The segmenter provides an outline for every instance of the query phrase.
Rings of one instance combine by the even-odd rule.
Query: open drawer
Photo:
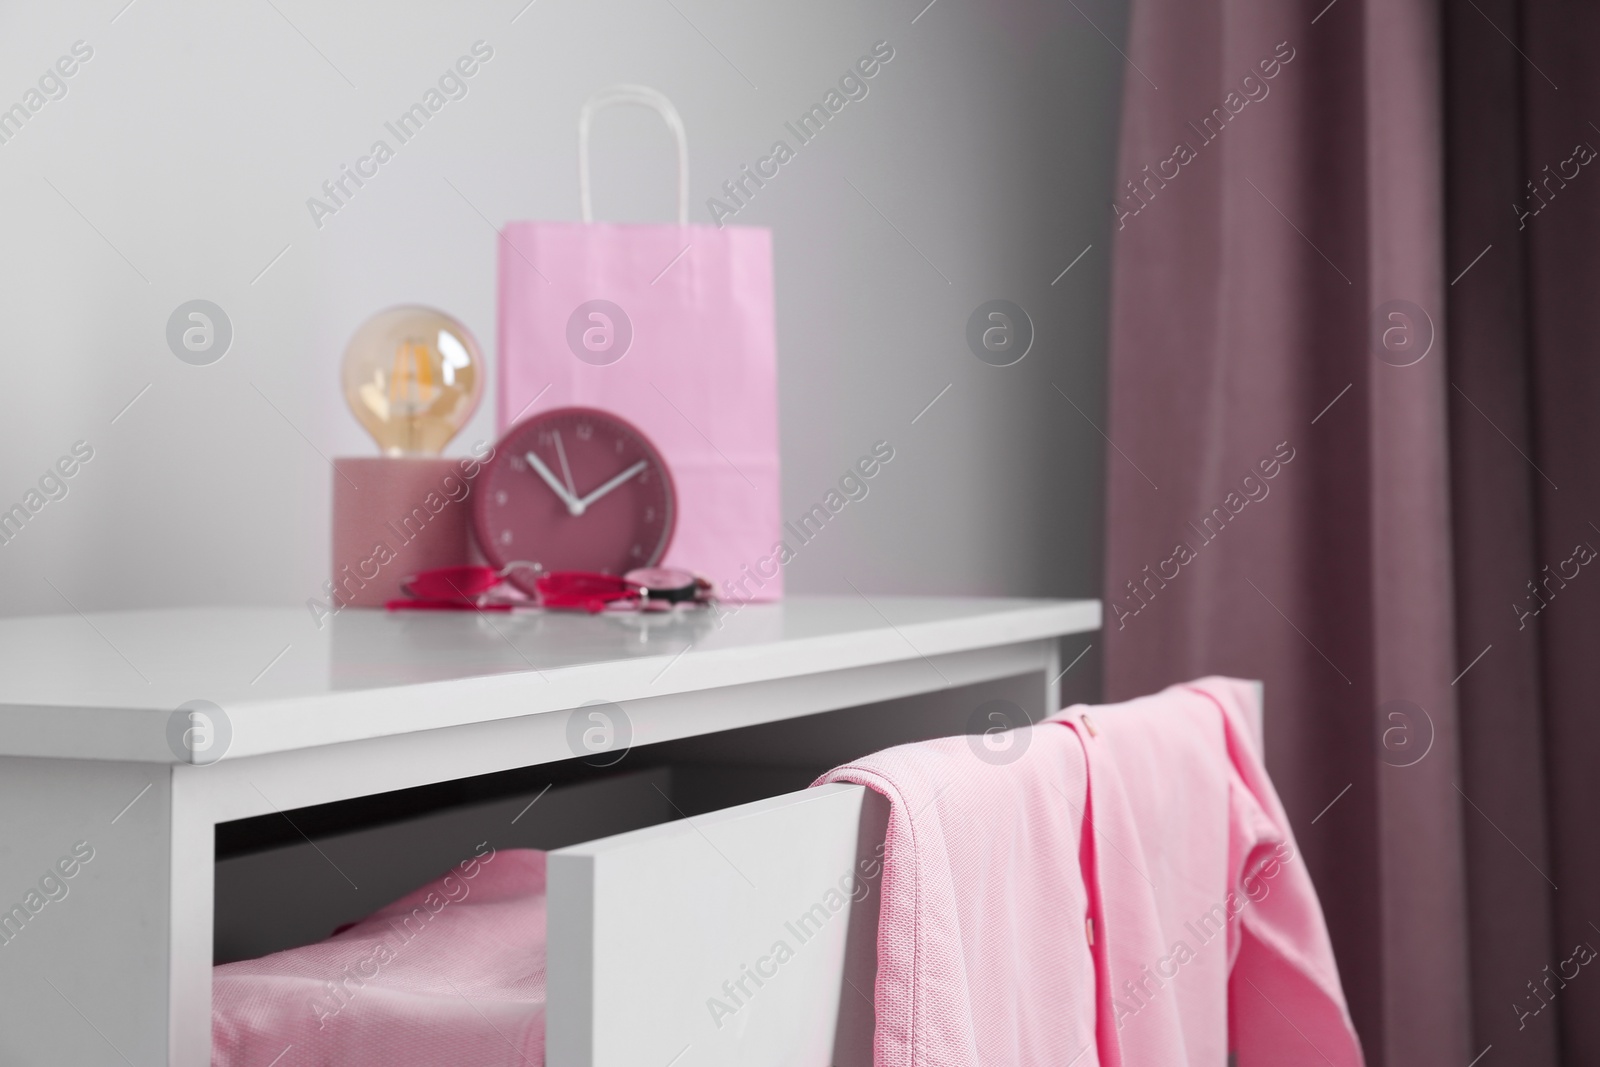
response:
[[[826,785],[556,850],[548,856],[548,932],[546,1061],[549,1067],[827,1067],[871,1064],[879,880],[888,806],[878,794],[855,785]]]

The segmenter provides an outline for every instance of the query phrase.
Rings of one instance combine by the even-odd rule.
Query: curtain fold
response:
[[[1600,976],[1550,980],[1583,940],[1599,945],[1600,859],[1593,827],[1600,812],[1600,729],[1591,710],[1600,691],[1600,576],[1578,560],[1600,544],[1599,366],[1593,309],[1600,280],[1600,166],[1571,162],[1600,142],[1599,14],[1591,7],[1512,0],[1338,0],[1279,6],[1256,0],[1132,0],[1117,186],[1108,412],[1106,698],[1122,699],[1207,672],[1259,677],[1267,683],[1267,757],[1320,890],[1353,1014],[1373,1065],[1463,1067],[1490,1046],[1514,1063],[1600,1062]]]
[[[1547,741],[1542,716],[1540,627],[1513,620],[1512,604],[1523,599],[1537,566],[1539,476],[1531,469],[1533,408],[1526,249],[1511,205],[1522,200],[1523,168],[1524,60],[1498,36],[1496,25],[1517,33],[1519,0],[1477,0],[1483,11],[1449,9],[1446,16],[1448,121],[1448,260],[1459,274],[1450,301],[1454,523],[1458,612],[1457,660],[1464,666],[1484,653],[1459,684],[1462,728],[1462,790],[1478,807],[1465,822],[1472,960],[1471,989],[1476,1045],[1517,1051],[1517,1063],[1546,1067],[1558,1065],[1558,1029],[1547,1020],[1518,1018],[1513,1006],[1527,1006],[1527,982],[1541,978],[1554,944],[1550,851],[1545,772]]]
[[[1537,684],[1542,697],[1518,723],[1545,736],[1550,867],[1553,938],[1542,963],[1559,972],[1580,941],[1600,949],[1600,734],[1600,567],[1566,562],[1593,556],[1600,543],[1600,345],[1595,314],[1600,286],[1600,114],[1600,10],[1593,4],[1524,0],[1507,32],[1519,39],[1522,86],[1521,178],[1538,186],[1533,202],[1544,201],[1538,215],[1519,222],[1526,264],[1528,358],[1523,365],[1532,401],[1525,477],[1535,496],[1535,555],[1514,594],[1520,601],[1527,581],[1537,581],[1544,607],[1515,638],[1538,637]],[[1537,1026],[1559,1025],[1562,1063],[1600,1063],[1600,981],[1557,981]],[[1508,863],[1517,864],[1502,842],[1489,842]],[[1529,979],[1542,986],[1543,971],[1520,979],[1523,997]],[[1469,289],[1458,298],[1466,306],[1477,296]],[[1501,218],[1518,213],[1504,204]],[[1477,292],[1496,285],[1492,275]]]

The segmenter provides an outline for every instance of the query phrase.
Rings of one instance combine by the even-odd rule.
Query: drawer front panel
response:
[[[552,852],[549,859],[547,1063],[552,1067],[759,1067],[870,1064],[878,888],[886,806],[878,795],[858,786],[828,785]]]

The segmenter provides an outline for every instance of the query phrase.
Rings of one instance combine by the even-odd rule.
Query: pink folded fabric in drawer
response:
[[[544,1050],[546,891],[545,852],[486,849],[439,878],[324,941],[260,958],[215,967],[213,982],[213,1065],[224,1067],[412,1067],[465,1064],[486,1067],[540,1067]]]

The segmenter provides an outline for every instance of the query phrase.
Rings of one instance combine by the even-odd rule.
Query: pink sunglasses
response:
[[[712,599],[710,582],[686,571],[669,568],[642,568],[621,576],[575,571],[541,573],[536,580],[537,599],[514,598],[487,599],[489,592],[502,584],[512,570],[524,567],[539,569],[537,564],[515,561],[498,570],[484,565],[464,565],[432,569],[407,578],[402,587],[409,599],[390,600],[386,606],[389,610],[509,611],[516,607],[575,608],[597,613],[612,604],[626,603],[644,610],[668,608],[679,603],[705,604]]]

